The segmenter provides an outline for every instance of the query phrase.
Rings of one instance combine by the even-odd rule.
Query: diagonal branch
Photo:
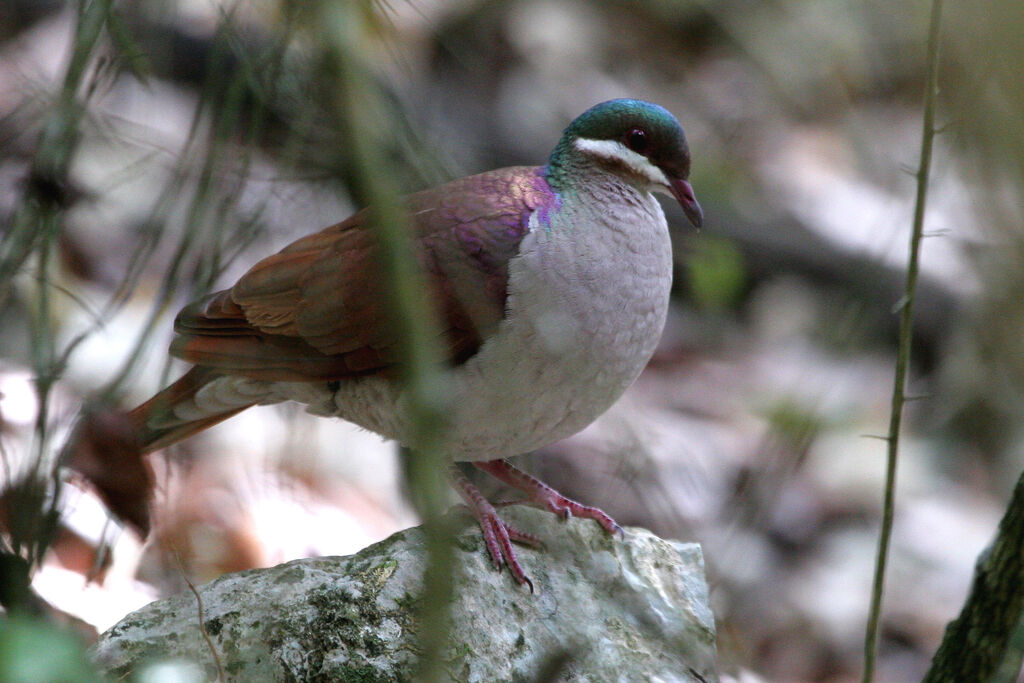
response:
[[[1015,681],[1021,666],[1020,651],[1015,654],[1016,661],[1010,661],[1009,650],[1016,633],[1024,607],[1024,555],[1020,552],[1024,543],[1024,474],[1018,481],[993,543],[979,558],[969,595],[959,616],[947,626],[943,639],[923,683],[953,683],[966,680],[989,681]],[[1000,670],[1006,658],[1005,670]]]

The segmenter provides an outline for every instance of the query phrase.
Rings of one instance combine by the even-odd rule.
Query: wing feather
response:
[[[278,381],[334,380],[393,371],[396,361],[396,344],[388,313],[384,280],[375,255],[375,237],[364,210],[344,221],[300,239],[256,264],[232,287],[184,308],[177,318],[172,353],[188,361],[225,372]],[[534,210],[555,208],[557,201],[540,168],[514,167],[465,178],[407,197],[410,221],[415,234],[416,255],[439,307],[442,337],[451,363],[465,362],[504,318],[509,261],[514,258]]]

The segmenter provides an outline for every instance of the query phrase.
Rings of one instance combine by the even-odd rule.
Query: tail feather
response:
[[[256,404],[256,401],[199,417],[182,418],[175,412],[185,404],[193,402],[199,390],[221,375],[214,370],[200,366],[195,366],[183,376],[147,401],[128,413],[128,417],[134,425],[141,452],[146,453],[161,449],[171,445],[231,417]]]

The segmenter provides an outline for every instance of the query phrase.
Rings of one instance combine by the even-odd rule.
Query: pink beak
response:
[[[673,196],[677,199],[689,221],[697,228],[701,227],[703,220],[703,215],[702,210],[694,194],[693,188],[687,180],[672,178],[670,181],[670,189]]]

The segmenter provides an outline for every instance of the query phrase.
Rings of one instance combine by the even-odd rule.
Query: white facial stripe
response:
[[[611,140],[599,140],[584,138],[577,138],[574,142],[574,146],[581,151],[603,159],[620,162],[638,175],[648,179],[653,185],[669,186],[669,182],[663,171],[652,163],[645,157],[629,149],[620,142]]]

